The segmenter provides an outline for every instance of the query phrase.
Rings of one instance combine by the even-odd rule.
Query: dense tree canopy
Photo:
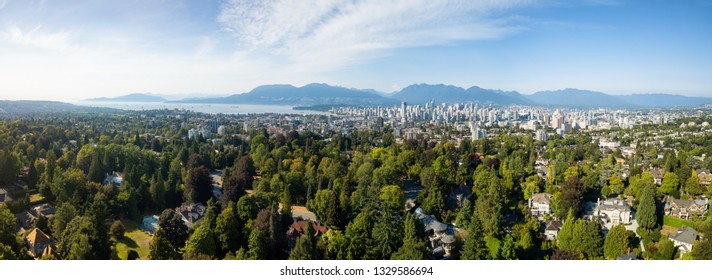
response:
[[[701,156],[712,154],[712,142],[700,126],[680,127],[682,123],[712,121],[707,115],[675,119],[659,124],[638,123],[632,128],[613,127],[606,130],[576,130],[541,141],[533,141],[532,132],[519,127],[489,125],[487,138],[471,141],[467,131],[458,130],[459,122],[447,124],[408,123],[420,132],[417,139],[395,139],[394,132],[399,128],[387,123],[380,129],[319,130],[342,123],[340,116],[333,116],[213,115],[174,110],[121,111],[101,110],[101,114],[55,113],[32,116],[9,117],[0,123],[0,185],[13,200],[2,205],[3,227],[0,236],[0,258],[28,258],[26,244],[15,230],[15,216],[43,202],[57,207],[52,217],[40,217],[26,229],[39,228],[56,240],[57,258],[76,259],[130,258],[121,243],[131,244],[133,226],[147,216],[162,213],[148,250],[150,259],[427,259],[437,257],[413,209],[405,210],[405,197],[414,198],[414,207],[448,225],[456,238],[450,259],[589,259],[612,258],[623,248],[639,252],[643,247],[628,239],[625,247],[617,228],[613,228],[604,242],[599,224],[581,219],[585,203],[614,195],[631,203],[645,250],[640,256],[649,259],[674,259],[676,247],[661,235],[663,194],[686,199],[710,192],[699,183],[697,169],[712,169],[712,160]],[[294,221],[293,216],[314,217],[322,232],[313,237],[288,240],[286,234]],[[190,230],[173,209],[183,203],[201,203],[208,209],[205,217]],[[528,201],[533,194],[543,192],[552,195],[551,215],[531,216]],[[556,219],[565,221],[557,241],[546,241],[538,219]],[[709,258],[709,234],[704,234],[690,256],[702,259]],[[189,137],[189,130],[198,127],[214,131],[216,123],[225,127],[222,135]],[[602,139],[620,142],[621,149],[601,148]],[[706,233],[699,218],[690,221],[700,233]],[[662,171],[662,185],[656,189],[654,173]],[[106,174],[118,176],[115,181],[104,184]],[[127,225],[128,234],[120,234],[119,225]],[[220,183],[221,189],[213,189],[213,183]]]

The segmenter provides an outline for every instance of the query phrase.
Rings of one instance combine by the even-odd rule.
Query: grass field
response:
[[[38,204],[44,202],[45,199],[41,194],[38,193],[30,195],[29,200],[30,198],[30,203],[31,205]]]
[[[141,231],[138,227],[137,223],[127,220],[123,220],[122,222],[126,228],[126,232],[124,237],[117,241],[116,246],[116,250],[119,258],[123,260],[127,259],[128,251],[131,250],[135,250],[139,255],[140,259],[148,259],[149,249],[149,244],[152,237],[145,232]]]
[[[670,216],[665,216],[663,217],[664,221],[664,225],[676,228],[678,228],[682,226],[686,226],[694,229],[695,228],[695,224],[691,221],[678,218]]]
[[[663,225],[661,230],[661,234],[664,236],[668,236],[677,234],[677,228],[671,226]]]

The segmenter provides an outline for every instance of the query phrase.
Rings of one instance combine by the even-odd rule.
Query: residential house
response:
[[[206,207],[200,203],[196,203],[190,204],[185,203],[179,207],[175,208],[176,213],[180,215],[185,224],[190,228],[191,228],[202,219],[206,212]]]
[[[26,210],[22,212],[15,215],[17,220],[17,232],[24,232],[32,227],[37,219],[42,216],[48,218],[52,216],[55,213],[56,209],[48,203],[33,206],[30,210]]]
[[[602,201],[599,199],[593,212],[593,216],[599,219],[604,222],[606,226],[614,226],[620,224],[630,224],[632,219],[632,212],[631,208],[626,201],[618,199],[609,199]]]
[[[709,170],[705,169],[698,169],[696,170],[698,177],[698,178],[700,185],[706,188],[710,188],[709,187],[712,182],[712,174]]]
[[[552,212],[550,206],[553,195],[546,193],[534,193],[528,201],[528,207],[532,215],[537,217],[541,219],[546,214],[551,214]]]
[[[447,205],[453,208],[457,208],[461,207],[465,200],[469,200],[472,195],[471,188],[464,184],[460,185],[460,186],[449,191],[447,195],[447,202],[446,200]]]
[[[0,188],[0,204],[10,202],[13,200],[9,195],[6,189]]]
[[[558,238],[558,233],[563,225],[564,224],[560,221],[556,220],[551,220],[545,221],[544,234],[545,239],[550,241],[555,240]]]
[[[21,233],[26,231],[33,226],[34,222],[36,221],[38,217],[26,210],[22,212],[15,215],[16,216],[17,224],[16,230]]]
[[[616,259],[617,260],[639,260],[638,255],[633,252],[630,251],[630,248],[629,248],[627,253],[618,255]]]
[[[694,229],[687,227],[683,226],[678,229],[677,233],[668,237],[680,251],[683,254],[691,251],[695,241],[697,240],[698,234]]]
[[[423,223],[426,234],[428,236],[429,244],[433,256],[437,258],[445,258],[449,257],[455,245],[454,228],[437,220],[434,215],[427,215],[420,207],[415,210],[416,217]]]
[[[664,178],[664,173],[662,168],[654,168],[650,170],[650,171],[653,176],[654,180],[654,183],[659,186],[662,184],[663,176]]]
[[[541,178],[545,180],[548,178],[548,167],[546,166],[536,166],[535,168],[537,175]]]
[[[121,187],[121,186],[123,182],[123,177],[122,173],[114,172],[110,173],[112,174],[106,174],[103,183],[105,185],[112,183],[117,187]]]
[[[329,228],[321,224],[320,222],[303,220],[301,219],[295,219],[287,231],[288,245],[290,249],[294,247],[296,243],[296,239],[304,235],[307,231],[307,227],[310,223],[315,235],[311,237],[317,238],[328,231],[329,231]]]
[[[671,196],[667,196],[664,200],[665,203],[664,210],[665,215],[679,218],[684,219],[688,219],[694,216],[703,217],[707,212],[709,203],[709,199],[706,198],[702,199],[677,199]]]
[[[154,234],[158,227],[158,222],[159,218],[156,214],[151,216],[145,216],[142,221],[141,228],[143,230],[151,234]]]
[[[47,203],[42,204],[31,207],[32,212],[33,212],[38,216],[43,216],[48,217],[52,215],[57,211],[54,207]]]
[[[45,255],[49,254],[53,254],[57,251],[54,247],[54,240],[40,229],[36,228],[27,235],[25,239],[29,247],[29,253],[32,257],[36,258],[40,258]]]

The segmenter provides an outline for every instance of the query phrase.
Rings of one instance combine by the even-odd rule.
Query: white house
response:
[[[564,224],[560,221],[556,220],[550,220],[545,223],[544,235],[545,239],[550,241],[555,240],[558,238],[558,233],[563,225]]]
[[[597,217],[603,221],[607,224],[614,226],[620,224],[627,224],[631,223],[632,217],[631,208],[626,201],[617,199],[610,199],[602,201],[599,199],[594,210],[593,215],[595,217]]]
[[[551,210],[550,206],[553,195],[546,193],[535,193],[528,201],[528,207],[532,215],[540,218],[546,214],[551,214]]]
[[[677,233],[668,237],[680,251],[682,255],[683,254],[692,251],[692,246],[693,248],[694,243],[698,236],[697,232],[693,229],[688,227],[683,226],[678,229]]]

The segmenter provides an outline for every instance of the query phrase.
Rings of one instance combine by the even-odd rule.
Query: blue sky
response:
[[[252,1],[248,0],[202,1],[166,0],[132,0],[116,1],[0,0],[0,99],[76,100],[101,96],[116,96],[136,92],[144,92],[167,95],[225,95],[244,92],[263,84],[293,84],[298,86],[314,82],[391,92],[414,83],[442,83],[465,87],[476,86],[518,91],[526,95],[541,90],[580,88],[615,94],[642,93],[670,93],[712,97],[712,1],[541,0],[434,1],[418,0]]]

